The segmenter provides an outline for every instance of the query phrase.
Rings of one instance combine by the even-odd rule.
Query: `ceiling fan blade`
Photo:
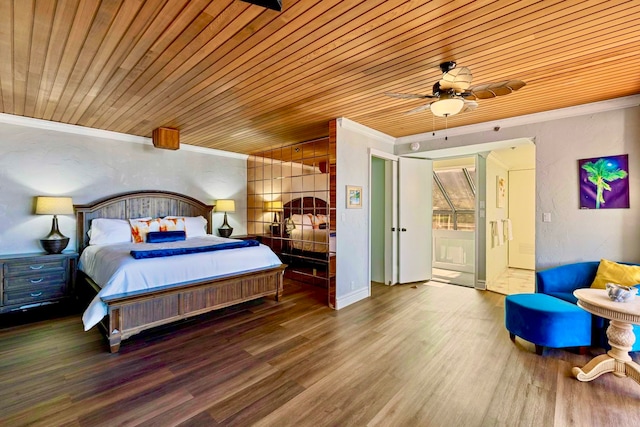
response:
[[[477,86],[470,88],[469,91],[479,99],[486,99],[509,94],[521,88],[527,84],[525,82],[518,80],[511,80],[495,83],[490,83]]]
[[[469,87],[473,79],[473,75],[468,67],[459,67],[461,68],[456,68],[443,74],[443,76],[439,83],[441,88],[446,89],[454,89],[458,92],[462,92],[466,91]]]
[[[459,112],[462,113],[469,112],[474,110],[477,109],[478,105],[478,103],[474,101],[470,101],[466,100],[464,101],[464,105],[461,111]]]
[[[384,95],[395,98],[404,99],[413,99],[420,98],[418,99],[431,98],[436,98],[436,96],[432,95],[413,94],[399,93],[385,93]]]
[[[521,88],[525,86],[527,84],[523,81],[519,80],[509,80],[506,84],[513,90],[511,91],[516,91]]]
[[[468,100],[472,101],[477,99],[475,95],[471,92],[467,91],[459,94],[460,97],[466,100]]]
[[[418,107],[405,113],[407,115],[412,114],[430,109],[431,105],[430,103]]]

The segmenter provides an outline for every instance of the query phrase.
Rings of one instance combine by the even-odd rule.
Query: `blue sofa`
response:
[[[589,288],[595,277],[599,266],[599,261],[592,261],[590,262],[582,262],[563,265],[545,270],[536,272],[536,292],[547,294],[572,303],[577,304],[577,299],[573,294],[574,290],[582,288]],[[609,348],[606,332],[609,322],[605,319],[594,315],[592,325],[592,345],[605,348]],[[633,346],[631,351],[640,351],[640,326],[633,324],[633,329],[636,336],[636,341]],[[638,264],[620,263],[630,265],[640,265]]]

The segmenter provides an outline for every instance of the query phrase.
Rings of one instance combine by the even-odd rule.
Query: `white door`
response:
[[[509,218],[511,219],[513,240],[508,242],[508,265],[512,268],[535,270],[535,169],[529,170],[517,170],[509,171],[509,178],[508,182],[509,188],[508,194]]]
[[[431,160],[424,159],[404,158],[400,157],[399,162],[399,224],[399,283],[406,283],[430,280],[432,276],[432,175],[433,166]]]
[[[394,285],[398,283],[398,192],[397,190],[398,182],[397,178],[398,174],[398,161],[387,160],[385,163],[385,206],[386,210],[385,215],[385,283],[389,285]]]

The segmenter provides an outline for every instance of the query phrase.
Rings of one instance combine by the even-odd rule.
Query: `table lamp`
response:
[[[279,222],[278,216],[278,212],[281,212],[283,210],[283,206],[282,201],[265,201],[264,204],[264,210],[267,212],[274,212],[273,223],[274,224],[278,224]]]
[[[36,209],[35,213],[40,215],[53,215],[52,225],[50,233],[42,239],[40,241],[43,248],[48,254],[57,254],[62,252],[67,246],[69,242],[69,238],[65,236],[59,231],[57,215],[69,215],[74,214],[74,210],[71,197],[52,197],[38,196],[36,200]]]
[[[228,224],[227,219],[227,212],[235,212],[235,201],[231,199],[223,199],[215,201],[215,210],[219,212],[224,212],[224,220],[222,226],[218,230],[220,237],[230,237],[234,229]]]
[[[273,221],[270,226],[270,230],[271,234],[276,235],[280,235],[280,225],[278,216],[278,212],[280,212],[283,210],[283,206],[282,201],[264,201],[264,210],[268,212],[274,212]]]

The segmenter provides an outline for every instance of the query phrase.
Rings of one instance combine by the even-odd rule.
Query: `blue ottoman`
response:
[[[518,294],[510,295],[505,298],[505,325],[510,334],[511,339],[515,342],[515,335],[536,345],[536,354],[542,354],[543,347],[559,348],[570,347],[582,347],[591,345],[591,326],[592,318],[591,314],[576,305],[549,295],[540,293]]]

